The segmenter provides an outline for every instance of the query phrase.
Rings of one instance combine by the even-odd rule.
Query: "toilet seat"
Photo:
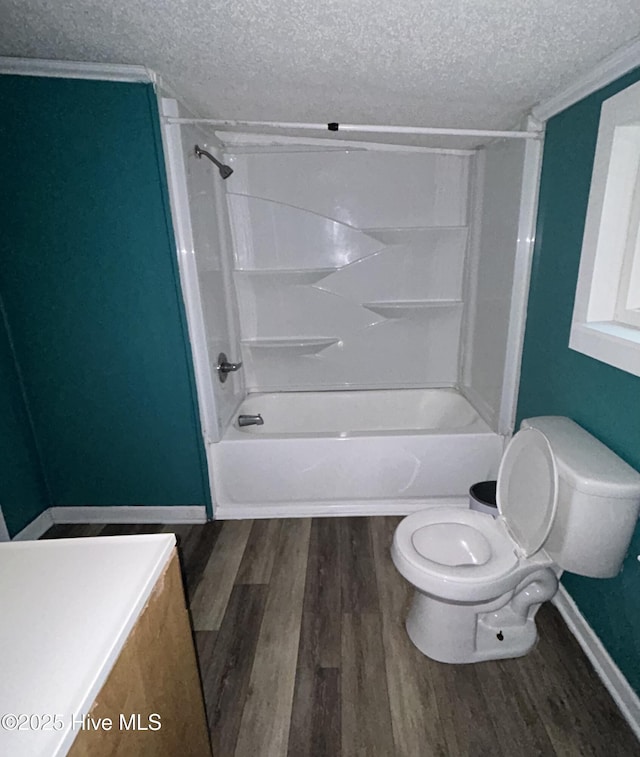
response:
[[[529,564],[528,560],[541,549],[546,541],[556,515],[558,494],[558,474],[555,458],[547,437],[537,429],[530,428],[522,430],[512,438],[502,458],[497,483],[497,501],[500,517],[496,519],[481,512],[450,507],[434,507],[413,514],[404,519],[396,530],[391,554],[398,570],[421,591],[446,600],[465,602],[473,602],[496,597],[514,587],[522,572]]]
[[[406,517],[396,529],[392,550],[393,559],[400,572],[420,590],[449,600],[472,601],[493,597],[508,589],[511,581],[509,577],[520,563],[515,544],[501,520],[480,512],[448,506],[443,506],[417,512]],[[424,538],[423,528],[449,526],[447,541],[440,544],[441,549],[436,548],[435,539]],[[475,540],[475,545],[468,545],[468,563],[460,564],[457,558],[465,553],[465,548],[460,546],[460,540],[468,539],[469,533],[464,529],[470,529],[480,538]],[[473,562],[474,546],[476,555],[485,556],[483,561]],[[484,541],[489,550],[481,549]]]
[[[521,555],[527,558],[535,553],[545,544],[556,516],[559,488],[557,464],[548,439],[540,430],[529,428],[520,431],[513,437],[503,455],[498,474],[496,499],[498,510]]]

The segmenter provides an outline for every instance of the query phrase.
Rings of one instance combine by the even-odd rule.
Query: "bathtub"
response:
[[[216,518],[394,514],[406,514],[430,504],[467,504],[470,484],[495,477],[503,448],[503,438],[492,431],[466,399],[454,389],[385,390],[261,393],[248,395],[221,441],[209,447]],[[254,415],[260,413],[265,425],[238,427],[238,414]]]

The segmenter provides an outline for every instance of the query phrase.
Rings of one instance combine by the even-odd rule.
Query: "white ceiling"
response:
[[[0,55],[143,64],[158,72],[198,115],[239,119],[503,128],[511,127],[531,105],[561,88],[640,34],[640,3],[636,0],[318,0],[9,0],[0,0]]]

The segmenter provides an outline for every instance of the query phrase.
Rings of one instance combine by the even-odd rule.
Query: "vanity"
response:
[[[172,757],[177,754],[198,757],[211,756],[203,698],[173,533],[147,535],[12,542],[0,546],[0,753],[17,757],[102,757],[108,755],[135,755],[139,757]]]

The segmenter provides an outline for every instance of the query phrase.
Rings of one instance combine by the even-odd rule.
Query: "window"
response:
[[[616,321],[640,329],[640,189],[640,170],[636,179],[630,212],[618,290],[614,317]]]
[[[640,377],[640,82],[603,102],[583,242],[569,347]]]

